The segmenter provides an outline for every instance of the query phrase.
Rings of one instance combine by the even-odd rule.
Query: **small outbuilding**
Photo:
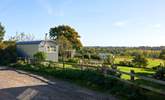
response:
[[[17,53],[18,57],[25,58],[33,58],[33,55],[38,52],[45,52],[47,56],[46,60],[51,61],[58,62],[58,46],[56,42],[51,40],[39,40],[37,41],[22,41],[16,42]]]

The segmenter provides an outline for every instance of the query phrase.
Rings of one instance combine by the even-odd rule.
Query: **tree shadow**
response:
[[[110,99],[106,99],[110,97],[106,95],[104,95],[99,93],[84,89],[81,88],[69,83],[70,82],[61,81],[54,79],[43,77],[33,74],[29,73],[31,72],[26,72],[19,70],[17,70],[13,68],[3,67],[5,68],[0,68],[0,72],[3,71],[13,71],[17,73],[22,75],[26,75],[30,77],[34,78],[40,81],[45,84],[36,83],[38,84],[31,85],[27,85],[19,87],[15,87],[3,88],[3,86],[0,90],[0,100],[112,100]]]
[[[145,71],[156,71],[154,69],[150,68],[144,68]]]
[[[149,77],[152,78],[153,77],[153,73],[149,73],[141,72],[136,72],[136,75]]]
[[[164,85],[162,85],[149,81],[141,79],[137,79],[133,81],[136,85],[138,88],[138,85],[140,85],[153,88],[158,89],[163,92],[164,92],[165,88]],[[147,94],[147,98],[149,98],[146,100],[165,100],[165,95],[163,94],[148,90],[148,89],[143,88],[144,91],[142,92],[145,94]]]

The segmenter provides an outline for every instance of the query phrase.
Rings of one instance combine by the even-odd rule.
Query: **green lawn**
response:
[[[134,70],[136,74],[142,75],[146,76],[151,75],[155,72],[154,71],[149,69],[139,68],[128,67],[122,66],[118,66],[118,70],[125,72],[130,72],[130,70]],[[121,78],[126,79],[130,79],[130,76],[126,75],[122,75]]]
[[[125,61],[123,60],[130,61],[132,60],[132,57],[122,56],[118,56],[115,58],[115,62],[116,64],[120,62],[121,61]]]
[[[148,58],[148,63],[147,67],[150,68],[157,66],[161,63],[162,63],[163,65],[164,61],[160,59],[156,59]],[[121,61],[125,61],[123,60],[130,61],[132,60],[132,57],[120,56],[119,56],[115,58],[115,62],[116,64],[120,62]]]
[[[139,75],[143,76],[141,75],[148,77],[152,76],[155,72],[153,70],[141,68],[134,68],[122,66],[118,66],[118,70],[126,72],[130,72],[130,70],[134,70],[135,72],[135,74]],[[151,86],[151,87],[163,90],[165,90],[165,86],[160,84],[155,83],[150,81],[145,81],[147,80],[140,79],[136,77],[135,76],[135,81],[134,82],[138,84],[142,84],[147,86]],[[121,77],[122,79],[126,80],[130,80],[130,76],[128,75],[123,74]]]
[[[139,75],[143,76],[142,75],[147,77],[151,77],[155,72],[154,69],[153,71],[151,67],[150,67],[146,69],[147,68],[137,68],[131,67],[121,66],[116,67],[119,68],[117,69],[124,72],[128,72],[129,74],[130,70],[134,70],[135,74]],[[142,84],[148,86],[149,86],[160,89],[165,89],[164,85],[162,85],[148,81],[142,80],[144,79],[140,79],[136,77],[135,76],[135,80],[134,82],[138,84]],[[155,66],[160,64],[159,62],[163,61],[159,59],[149,59],[150,65]],[[66,63],[65,66],[65,68],[76,69],[80,69],[80,66],[75,65],[77,64],[73,65],[75,64],[72,65],[68,63]],[[123,74],[122,73],[121,78],[125,80],[130,80],[130,76],[128,75]],[[58,67],[62,68],[62,63],[61,63],[57,65],[60,66]],[[119,60],[123,60],[123,58],[119,58],[118,60],[121,59]]]
[[[163,65],[164,61],[160,59],[154,59],[148,58],[148,67],[151,67],[158,66],[161,62]]]

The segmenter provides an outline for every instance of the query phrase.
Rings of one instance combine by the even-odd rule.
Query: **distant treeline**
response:
[[[141,53],[142,54],[146,57],[153,58],[159,58],[160,56],[161,51],[164,50],[165,50],[165,46],[155,47],[144,46],[136,47],[113,47],[111,46],[107,47],[91,46],[86,46],[88,47],[84,47],[83,50],[84,53],[88,54],[88,53],[92,55],[96,55],[95,56],[99,54],[97,53],[109,53],[119,56],[133,56],[137,54],[137,53]]]
[[[144,46],[134,47],[120,46],[104,46],[106,47],[102,46],[85,46],[85,48],[99,48],[112,49],[134,49],[147,50],[164,50],[165,48],[165,46],[152,46],[154,47],[148,46]]]

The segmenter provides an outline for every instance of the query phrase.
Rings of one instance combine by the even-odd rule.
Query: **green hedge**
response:
[[[159,100],[163,99],[165,100],[165,97],[157,95],[156,93],[150,93],[150,92],[134,86],[129,85],[115,79],[108,77],[106,77],[100,73],[96,71],[92,70],[86,70],[82,71],[77,69],[73,69],[67,68],[63,69],[59,69],[42,65],[35,65],[35,66],[27,64],[21,64],[17,63],[10,66],[19,69],[34,72],[43,75],[49,75],[58,78],[67,80],[78,84],[92,89],[107,92],[109,92],[113,94],[123,98],[126,100]]]

